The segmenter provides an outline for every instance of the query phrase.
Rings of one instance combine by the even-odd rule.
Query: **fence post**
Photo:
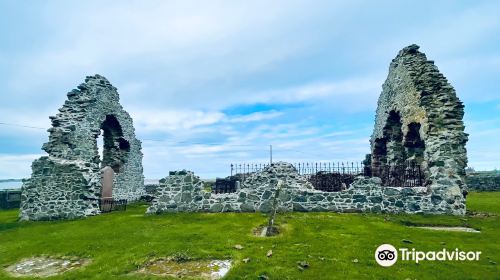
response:
[[[418,165],[418,171],[419,185],[421,186],[423,185],[421,171],[421,167],[422,166]]]

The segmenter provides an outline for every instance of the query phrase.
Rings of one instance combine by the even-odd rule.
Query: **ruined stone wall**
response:
[[[49,141],[42,146],[49,155],[33,161],[31,178],[23,181],[20,216],[21,220],[40,220],[74,218],[97,214],[99,213],[98,201],[100,197],[101,186],[100,181],[100,169],[106,166],[111,166],[116,173],[113,191],[113,197],[117,199],[137,200],[144,192],[144,182],[142,162],[141,142],[136,139],[131,117],[120,105],[117,89],[110,84],[105,77],[97,75],[86,77],[85,82],[67,94],[68,98],[55,116],[50,117],[53,126],[49,129]],[[96,139],[103,129],[104,148],[103,161],[100,160]]]
[[[446,201],[440,196],[432,195],[426,187],[406,188],[382,187],[380,178],[358,177],[348,189],[340,192],[326,192],[315,190],[311,184],[289,163],[280,162],[272,165],[259,172],[255,173],[245,180],[237,192],[226,194],[215,194],[203,188],[203,182],[191,172],[181,171],[162,179],[158,191],[158,195],[146,212],[150,214],[169,212],[269,212],[272,206],[272,202],[276,189],[278,180],[283,180],[283,185],[278,197],[279,211],[305,211],[366,212],[404,213],[460,214],[461,210],[450,207],[450,201]]]
[[[372,171],[375,176],[383,176],[391,165],[403,164],[409,160],[421,164],[426,180],[425,184],[433,194],[452,203],[450,207],[465,213],[465,204],[464,193],[466,188],[465,181],[465,168],[467,161],[465,145],[467,141],[467,135],[464,131],[464,124],[462,120],[464,114],[463,105],[456,95],[455,91],[444,76],[440,73],[434,62],[427,59],[424,53],[418,51],[419,47],[414,44],[401,50],[390,65],[388,77],[383,85],[383,90],[378,101],[374,131],[371,138],[371,157]]]
[[[326,192],[315,190],[307,180],[298,174],[292,165],[285,163],[278,163],[252,175],[242,183],[241,189],[234,193],[226,194],[214,194],[202,188],[202,183],[191,173],[184,175],[179,174],[165,178],[158,189],[159,193],[147,213],[187,211],[218,212],[234,211],[238,212],[269,211],[278,180],[284,180],[284,188],[279,195],[279,203],[281,210],[292,211],[311,211],[419,213],[465,215],[465,168],[467,161],[465,145],[467,138],[462,120],[465,108],[457,97],[454,89],[439,71],[432,61],[427,60],[426,55],[418,51],[418,46],[412,45],[403,49],[391,63],[387,79],[383,85],[383,91],[378,101],[374,131],[371,140],[371,172],[374,177],[370,178],[359,177],[346,190],[338,192]],[[403,165],[410,161],[421,166],[425,177],[423,186],[402,188],[383,185],[381,179],[395,171],[394,166]],[[188,183],[183,176],[190,176],[195,184]]]
[[[467,186],[469,190],[480,191],[500,191],[500,172],[477,172],[475,173],[467,174],[466,180]]]

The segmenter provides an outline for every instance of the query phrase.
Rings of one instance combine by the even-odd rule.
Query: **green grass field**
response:
[[[160,279],[155,277],[140,277],[131,273],[151,258],[185,253],[196,259],[232,259],[235,264],[225,279],[255,279],[264,274],[271,279],[500,279],[500,192],[471,193],[468,199],[468,210],[475,212],[489,212],[489,215],[477,214],[463,217],[445,216],[317,213],[290,213],[280,214],[277,220],[282,227],[282,233],[277,237],[263,238],[252,236],[252,229],[267,222],[266,216],[258,213],[246,214],[225,213],[221,214],[170,214],[145,216],[146,205],[133,205],[125,212],[116,212],[74,221],[38,222],[17,222],[17,210],[0,211],[0,266],[6,267],[24,258],[41,255],[62,256],[78,256],[91,259],[92,263],[87,266],[49,279]],[[437,262],[426,261],[418,264],[398,261],[394,266],[386,268],[379,266],[374,259],[374,250],[383,243],[425,251],[458,248],[462,250],[482,251],[481,258],[478,262],[459,261]],[[442,232],[411,228],[406,225],[445,225],[468,226],[477,229],[482,233]],[[297,261],[307,261],[311,266],[301,272],[297,267]],[[2,268],[0,272],[0,279],[10,279]],[[273,249],[273,257],[266,257],[266,251]],[[233,249],[237,243],[245,247],[241,250]],[[403,243],[402,239],[411,240],[413,244]],[[243,258],[250,258],[250,262],[242,263]]]

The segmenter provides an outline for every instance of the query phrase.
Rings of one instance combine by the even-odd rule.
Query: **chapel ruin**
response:
[[[317,172],[306,178],[294,165],[283,162],[274,163],[248,175],[226,191],[210,188],[190,171],[172,171],[169,176],[160,180],[147,213],[182,212],[270,212],[279,180],[284,183],[276,200],[278,208],[283,211],[317,211],[445,214],[464,215],[466,190],[465,177],[467,135],[463,123],[464,107],[453,88],[435,66],[416,45],[410,45],[400,51],[389,67],[389,73],[378,101],[374,129],[371,139],[371,154],[367,156],[363,172],[350,176],[334,172]],[[118,91],[102,76],[96,75],[87,78],[78,88],[68,93],[68,99],[55,117],[51,117],[50,141],[42,146],[49,155],[33,161],[31,178],[23,182],[20,218],[26,220],[68,219],[98,214],[104,211],[99,202],[110,199],[135,201],[145,194],[142,164],[141,142],[136,139],[131,118],[119,103]],[[99,155],[96,140],[102,132],[104,143],[102,161]],[[339,186],[320,188],[313,184],[329,178],[325,183],[340,182]]]
[[[300,174],[294,165],[283,162],[275,163],[249,175],[239,186],[226,193],[215,192],[204,189],[201,180],[190,171],[171,172],[169,176],[161,180],[156,197],[147,212],[151,213],[192,211],[199,212],[269,212],[272,204],[272,194],[276,192],[278,180],[283,181],[283,189],[279,192],[278,203],[280,210],[288,211],[378,212],[444,214],[465,215],[465,168],[467,161],[465,146],[467,139],[463,123],[464,107],[457,97],[454,89],[439,71],[432,61],[427,60],[426,55],[418,51],[419,46],[411,45],[401,50],[390,65],[389,73],[378,102],[374,131],[371,140],[371,155],[367,156],[370,164],[367,168],[369,174],[358,174],[367,176],[359,176],[345,188],[338,188],[334,191],[326,191],[314,188],[311,182],[311,177],[306,178]],[[313,177],[328,177],[323,173],[319,172]],[[344,174],[330,174],[339,177]]]
[[[132,201],[139,199],[144,192],[144,182],[142,162],[141,142],[136,139],[132,119],[120,104],[117,89],[111,85],[107,79],[99,75],[87,77],[83,83],[67,94],[68,98],[56,116],[51,116],[52,127],[47,130],[50,134],[48,142],[41,147],[49,154],[33,161],[31,178],[23,181],[20,214],[20,220],[38,220],[69,219],[99,214],[101,198],[125,199]],[[98,136],[103,137],[103,152],[101,160],[97,143]]]

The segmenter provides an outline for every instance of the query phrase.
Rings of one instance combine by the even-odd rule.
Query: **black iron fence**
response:
[[[331,192],[340,191],[347,188],[354,180],[356,176],[372,176],[372,171],[369,165],[365,166],[362,162],[301,162],[292,164],[297,169],[298,173],[306,177],[316,189]],[[382,186],[403,187],[415,187],[424,185],[424,176],[420,165],[413,162],[409,161],[403,164],[386,166],[378,169],[376,176],[382,178]],[[231,164],[231,178],[235,177],[238,181],[242,182],[254,172],[258,172],[269,166],[269,164],[247,164]],[[221,183],[221,188],[225,188]]]
[[[378,177],[382,178],[382,183],[384,186],[401,187],[416,187],[424,185],[424,176],[422,171],[421,166],[413,162],[408,162],[398,165],[392,165],[384,166],[378,169]]]
[[[364,167],[363,163],[357,162],[299,162],[291,164],[297,169],[298,173],[306,177],[313,185],[316,189],[326,191],[339,191],[345,188],[354,181],[355,176],[363,174]],[[260,171],[269,166],[269,164],[254,164],[247,163],[245,164],[231,164],[231,178],[235,178],[239,181],[242,182],[252,174]],[[221,180],[220,187],[216,190],[219,191],[223,188],[227,188]]]
[[[315,189],[327,192],[337,192],[348,188],[349,185],[353,182],[355,177],[363,174],[364,167],[363,163],[355,162],[307,162],[305,163],[298,163],[294,164],[295,167],[301,175],[305,176]]]
[[[127,204],[127,200],[126,199],[122,199],[118,200],[111,198],[104,198],[99,200],[99,207],[101,212],[103,213],[107,213],[113,211],[126,211]]]
[[[349,185],[353,182],[356,175],[352,174],[343,174],[335,172],[333,173],[328,173],[324,171],[321,171],[316,174],[310,175],[307,180],[313,185],[315,189],[327,192],[336,192],[341,191],[347,189]]]
[[[258,172],[269,166],[269,164],[265,164],[259,163],[250,164],[246,163],[248,164],[231,164],[231,177],[235,177],[241,182],[243,182],[247,177],[256,172]]]
[[[364,166],[363,163],[357,162],[308,162],[304,163],[296,163],[292,165],[298,170],[299,174],[303,175],[307,177],[321,173],[333,173],[345,175],[347,174],[352,175],[358,175],[363,173]]]
[[[232,176],[231,177],[225,178],[216,178],[215,184],[212,188],[212,192],[216,194],[229,193],[233,193],[237,191],[238,185],[240,181],[238,177]]]
[[[364,167],[363,163],[359,162],[299,162],[291,164],[298,170],[299,174],[306,176],[316,174],[319,172],[323,172],[345,174],[359,174],[363,173]],[[243,180],[247,177],[253,173],[258,172],[269,166],[269,164],[264,164],[260,163],[254,164],[246,163],[244,164],[231,164],[231,176],[235,176]]]

